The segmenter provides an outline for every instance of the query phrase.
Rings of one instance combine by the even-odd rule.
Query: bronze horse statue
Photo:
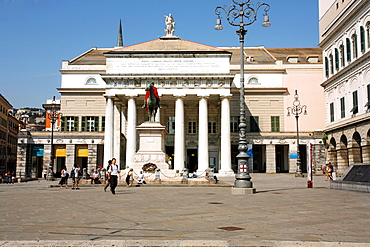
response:
[[[156,87],[154,87],[154,83],[153,82],[149,84],[148,84],[146,88],[145,87],[146,94],[143,107],[144,109],[145,107],[148,112],[149,123],[150,122],[155,122],[155,119],[157,111],[160,106],[160,102]]]

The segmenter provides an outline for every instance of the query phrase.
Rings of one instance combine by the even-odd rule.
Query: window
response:
[[[366,25],[366,29],[367,43],[367,47],[370,48],[370,21],[369,22],[368,21]]]
[[[260,131],[259,126],[259,116],[250,116],[250,132],[258,132]]]
[[[370,84],[368,84],[367,87],[367,103],[365,105],[366,108],[369,109],[370,109]]]
[[[271,116],[271,132],[280,132],[280,121],[279,116]]]
[[[331,54],[329,55],[330,67],[330,73],[333,74],[334,74],[334,66],[333,55]]]
[[[361,52],[365,52],[365,30],[363,26],[361,26],[360,29],[360,38],[361,48]]]
[[[233,132],[238,132],[239,130],[238,125],[239,127],[239,117],[230,117],[230,131]]]
[[[339,51],[340,49],[340,54],[341,66],[344,67],[345,65],[345,54],[344,45],[340,45]]]
[[[333,122],[334,120],[334,103],[330,103],[330,122]]]
[[[102,131],[105,131],[105,116],[103,116],[102,119]]]
[[[357,35],[355,34],[353,34],[351,38],[352,40],[352,46],[353,54],[353,58],[357,58]]]
[[[258,79],[255,77],[253,77],[249,79],[248,83],[250,84],[254,84],[258,83]]]
[[[82,117],[81,122],[81,131],[87,131],[89,132],[98,131],[98,123],[99,117]]]
[[[86,82],[86,84],[96,84],[96,79],[94,78],[89,78]]]
[[[350,62],[351,60],[351,44],[349,38],[347,38],[346,41],[347,56],[347,61]]]
[[[328,77],[329,77],[329,61],[327,57],[325,57],[325,76]]]
[[[78,117],[62,117],[61,120],[61,131],[78,131]]]
[[[196,120],[198,120],[194,117],[190,117],[192,118],[188,118],[188,133],[191,134],[196,134],[197,132],[197,124]]]
[[[339,53],[337,48],[335,48],[335,69],[338,70],[339,70]]]
[[[345,118],[345,99],[343,96],[340,100],[341,110],[341,118]]]
[[[353,107],[351,111],[353,115],[354,114],[358,113],[358,96],[357,91],[355,91],[352,93],[353,101]]]
[[[174,134],[175,132],[175,117],[168,117],[168,133],[170,134]]]
[[[216,118],[212,118],[214,117],[210,118],[209,117],[208,124],[208,133],[210,133],[215,134],[216,132]]]

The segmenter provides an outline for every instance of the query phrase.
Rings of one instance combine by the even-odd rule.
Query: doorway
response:
[[[197,170],[198,168],[198,150],[196,149],[187,149],[187,164],[186,168],[190,169],[189,170],[189,173],[191,173]]]
[[[276,173],[289,173],[289,163],[288,154],[289,146],[287,145],[276,145],[275,148],[276,169]]]
[[[253,145],[253,172],[256,173],[266,173],[266,158],[265,160],[266,154],[265,156],[266,150],[266,145]]]

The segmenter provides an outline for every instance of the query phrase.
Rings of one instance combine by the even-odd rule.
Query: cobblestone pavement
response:
[[[0,183],[0,246],[177,246],[370,246],[370,193],[329,190],[329,184],[322,175],[314,177],[314,188],[307,188],[306,178],[296,178],[291,174],[251,174],[257,193],[252,195],[232,195],[230,187],[127,187],[119,186],[115,195],[103,191],[103,186],[85,186],[79,190],[63,189],[47,186],[58,183],[41,180],[9,185]],[[221,181],[232,184],[234,177],[220,177]]]

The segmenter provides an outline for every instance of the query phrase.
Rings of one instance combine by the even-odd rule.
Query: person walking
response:
[[[73,180],[72,189],[76,189],[77,190],[81,188],[78,187],[79,179],[79,175],[80,167],[76,164],[74,164],[74,166],[71,171],[71,177]]]
[[[129,172],[127,173],[126,180],[127,187],[131,187],[134,180],[134,177],[133,168],[130,168]]]
[[[116,163],[116,159],[114,158],[112,158],[112,163],[108,171],[109,175],[107,176],[110,178],[110,182],[111,190],[112,194],[115,195],[115,188],[117,187],[118,179],[118,174],[120,173],[118,165]]]
[[[112,185],[110,183],[110,178],[108,170],[109,170],[112,164],[112,160],[110,160],[109,159],[107,168],[106,173],[106,184],[104,188],[105,193],[107,191],[105,190],[109,187],[108,186]]]
[[[48,172],[48,169],[46,168],[44,168],[43,173],[44,180],[46,180]]]

